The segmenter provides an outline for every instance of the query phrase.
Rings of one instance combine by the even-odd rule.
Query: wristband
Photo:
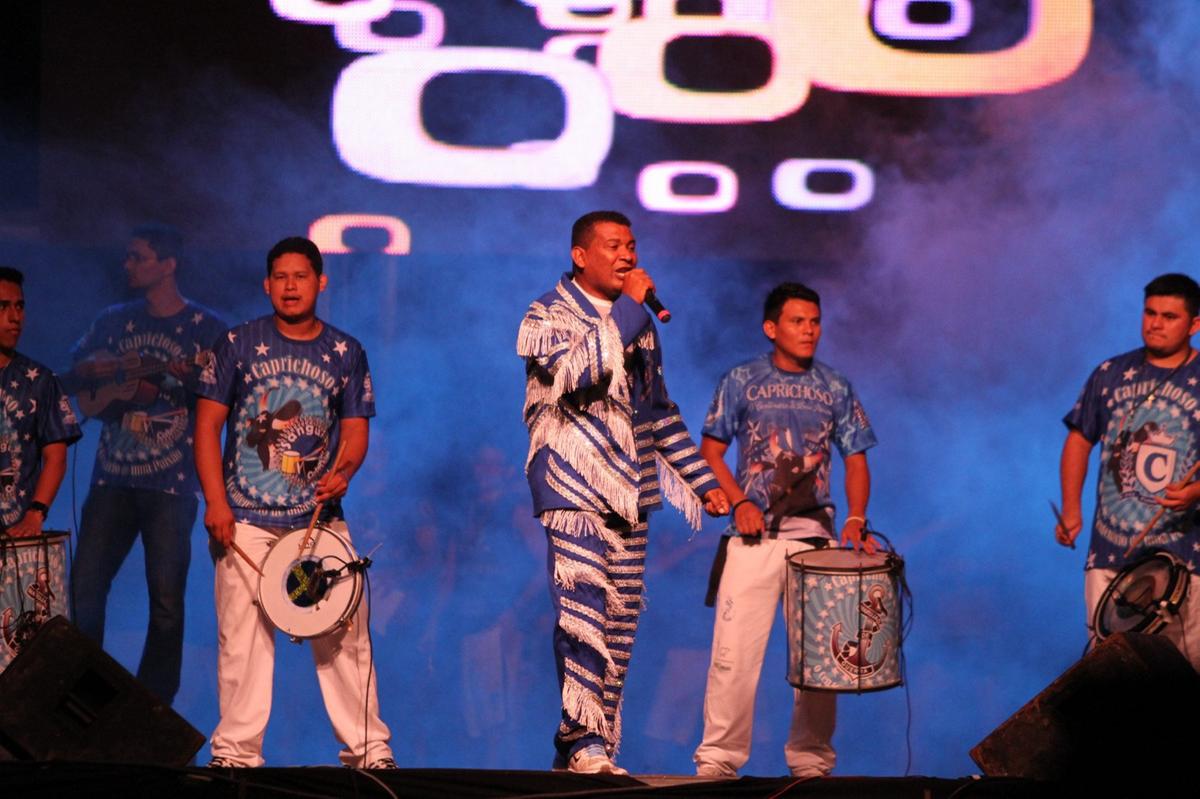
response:
[[[846,523],[856,520],[862,522],[863,526],[866,527],[866,519],[861,516],[854,515],[850,516],[846,519]]]
[[[752,502],[751,498],[745,497],[743,499],[733,504],[730,510],[730,514],[731,516],[735,514],[738,507],[743,504]]]
[[[37,511],[42,517],[43,521],[46,519],[49,508],[45,503],[35,500],[29,504],[28,511]]]

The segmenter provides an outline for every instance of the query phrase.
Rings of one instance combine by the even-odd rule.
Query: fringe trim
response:
[[[614,553],[613,557],[626,557],[625,543],[619,534],[607,526],[602,517],[595,513],[569,509],[553,509],[544,511],[539,518],[544,527],[571,537],[593,536],[601,539]]]
[[[600,735],[606,742],[615,747],[613,732],[609,725],[601,699],[585,686],[574,679],[569,675],[565,675],[562,692],[562,708],[569,718],[593,734]],[[618,722],[618,741],[619,739],[619,720]]]
[[[530,447],[526,463],[526,471],[537,453],[545,446],[569,464],[589,487],[615,512],[631,523],[637,520],[638,487],[635,481],[626,480],[616,469],[606,463],[591,440],[558,410],[541,416],[530,429]],[[616,419],[599,419],[622,447],[622,435],[629,431],[628,421],[615,414]]]
[[[606,579],[597,567],[575,561],[556,552],[553,579],[556,585],[567,591],[572,591],[581,583],[592,585],[605,591],[605,603],[608,616],[619,615],[631,615],[625,603],[631,599],[621,594],[617,585]],[[611,665],[611,657],[605,648],[597,649]]]
[[[614,713],[612,727],[613,725],[613,734],[612,751],[610,756],[615,756],[619,751],[619,747],[622,734],[623,691],[621,696],[618,700],[616,709]]]
[[[665,500],[680,511],[694,531],[699,531],[701,527],[702,501],[692,490],[685,480],[673,466],[660,454],[656,451],[655,456],[659,472],[660,490]]]
[[[616,667],[608,648],[606,634],[598,628],[579,619],[560,613],[558,620],[559,627],[570,637],[588,646],[604,659],[606,675],[614,672]]]

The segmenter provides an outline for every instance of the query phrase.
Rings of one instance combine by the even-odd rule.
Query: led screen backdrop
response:
[[[120,263],[128,228],[147,219],[177,224],[191,242],[180,272],[184,292],[236,321],[266,313],[261,256],[281,236],[308,232],[330,256],[322,314],[359,336],[371,357],[379,406],[367,465],[352,487],[347,510],[361,551],[372,553],[371,598],[382,706],[403,766],[547,768],[557,711],[542,537],[524,484],[523,370],[513,348],[520,315],[566,269],[570,221],[593,207],[617,207],[632,216],[643,260],[676,318],[662,332],[668,386],[696,434],[719,375],[765,348],[759,322],[764,292],[783,279],[805,280],[823,293],[825,326],[820,356],[851,378],[877,431],[870,519],[908,559],[915,628],[905,647],[909,688],[843,699],[839,710],[840,774],[886,774],[971,772],[967,750],[1082,652],[1082,555],[1056,546],[1046,499],[1056,496],[1062,415],[1096,362],[1138,344],[1141,287],[1160,271],[1196,271],[1198,11],[1187,4],[1075,0],[230,0],[105,3],[62,1],[5,8],[0,151],[0,259],[30,273],[24,352],[63,370],[70,346],[104,305],[127,298]],[[678,514],[665,510],[652,523],[645,609],[627,689],[622,763],[635,771],[685,772],[698,739],[712,615],[701,603],[720,521],[693,537]],[[335,755],[307,653],[281,640],[267,756],[270,764],[331,763]],[[206,733],[215,723],[215,628],[205,534],[197,525],[189,587],[185,671],[177,708]],[[764,665],[750,774],[782,773],[787,663],[779,628]],[[139,656],[147,609],[136,547],[111,595],[107,648],[131,667]],[[50,521],[71,528],[87,487],[98,429],[90,423]]]

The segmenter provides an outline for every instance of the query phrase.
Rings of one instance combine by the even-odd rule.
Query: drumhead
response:
[[[260,607],[269,620],[281,631],[295,638],[313,638],[331,631],[351,616],[357,608],[362,592],[362,573],[345,568],[347,564],[359,558],[346,538],[328,527],[315,528],[302,556],[299,550],[307,531],[303,529],[294,530],[278,539],[263,561],[258,594]]]
[[[788,558],[793,568],[824,573],[848,573],[886,571],[890,568],[889,558],[898,558],[893,554],[881,551],[871,554],[851,549],[837,548],[826,548],[795,553]]]
[[[1187,569],[1181,561],[1165,551],[1157,551],[1139,560],[1119,572],[1104,592],[1096,609],[1092,625],[1101,640],[1114,633],[1127,632],[1155,633],[1167,623],[1164,617],[1176,615],[1186,594],[1188,584]]]

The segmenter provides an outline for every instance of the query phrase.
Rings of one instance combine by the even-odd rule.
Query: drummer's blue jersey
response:
[[[1157,502],[1169,484],[1182,479],[1200,455],[1200,357],[1174,370],[1146,364],[1142,348],[1108,359],[1093,371],[1073,408],[1063,420],[1091,443],[1101,443],[1097,496],[1090,549],[1085,568],[1119,569],[1128,562],[1124,552],[1162,507]],[[1194,574],[1200,569],[1200,546],[1194,512],[1162,514],[1132,558],[1137,558],[1149,548],[1166,549],[1183,560]]]
[[[223,458],[226,490],[236,520],[263,526],[296,527],[306,523],[315,506],[314,485],[330,468],[339,443],[339,419],[368,418],[375,414],[372,384],[365,352],[357,340],[325,322],[319,337],[305,342],[286,338],[277,331],[272,315],[237,326],[220,337],[200,377],[199,395],[230,407]],[[338,508],[330,507],[333,516],[341,516]]]
[[[63,442],[69,444],[79,439],[81,434],[74,414],[58,380],[50,369],[15,352],[10,361],[0,372],[0,522],[5,528],[19,521],[32,501],[40,466],[41,451],[48,444]]]
[[[829,490],[831,440],[843,458],[864,451],[878,443],[867,417],[851,385],[842,375],[817,360],[804,372],[788,372],[775,367],[769,353],[731,369],[721,380],[704,423],[703,435],[727,443],[738,440],[736,479],[744,492],[764,512],[768,531],[782,533],[781,538],[830,534],[834,507]]]

